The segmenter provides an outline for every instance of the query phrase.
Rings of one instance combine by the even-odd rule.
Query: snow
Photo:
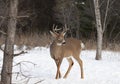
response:
[[[95,50],[84,50],[81,52],[81,56],[80,56],[83,61],[84,67],[84,79],[81,79],[80,76],[80,70],[79,65],[75,59],[72,60],[74,60],[74,64],[67,78],[65,79],[61,78],[56,80],[55,78],[56,70],[56,66],[54,60],[50,57],[49,48],[43,47],[36,47],[30,50],[26,50],[26,48],[24,45],[24,51],[25,49],[28,53],[18,56],[14,58],[13,69],[13,84],[120,84],[120,80],[119,82],[120,76],[120,52],[107,51],[103,51],[102,54],[102,60],[97,61],[96,59],[95,61],[95,54],[96,54]],[[60,71],[61,69],[62,76],[64,75],[69,65],[66,59],[63,59],[62,65]],[[2,67],[2,63],[3,55],[2,51],[0,51],[0,67]],[[17,49],[17,46],[15,46],[15,53],[19,52],[20,50]]]

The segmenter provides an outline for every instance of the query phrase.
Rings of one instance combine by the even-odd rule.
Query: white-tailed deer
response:
[[[83,47],[84,47],[84,43],[83,45],[82,41],[78,40],[74,38],[66,38],[65,40],[64,35],[65,37],[67,27],[65,26],[63,31],[61,33],[57,33],[54,28],[53,26],[53,31],[50,31],[51,35],[55,38],[54,39],[50,47],[50,52],[51,56],[55,61],[57,67],[56,78],[57,79],[61,77],[60,68],[60,66],[62,62],[63,58],[67,58],[68,62],[69,62],[69,66],[67,71],[64,76],[64,78],[66,78],[72,67],[74,63],[71,57],[69,56],[73,56],[79,64],[80,68],[81,76],[82,80],[84,78],[83,67],[83,63],[79,56],[80,56],[80,53]]]

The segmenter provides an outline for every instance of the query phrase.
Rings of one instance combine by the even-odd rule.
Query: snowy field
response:
[[[11,84],[120,84],[120,52],[104,51],[103,51],[102,55],[102,60],[98,61],[95,60],[95,53],[97,53],[93,50],[85,50],[81,52],[81,59],[83,60],[84,66],[84,74],[85,78],[83,79],[80,78],[80,71],[78,63],[74,59],[74,64],[72,68],[70,73],[66,79],[64,79],[62,78],[57,80],[53,78],[55,78],[56,70],[56,66],[53,59],[50,56],[49,52],[49,48],[41,47],[37,47],[33,49],[29,50],[26,50],[24,46],[24,50],[25,50],[29,53],[24,54],[14,58],[13,69],[13,83]],[[62,76],[64,75],[68,67],[68,63],[66,59],[64,59],[61,66],[61,70]],[[2,66],[3,53],[0,50],[0,66]],[[20,50],[17,49],[17,47],[15,47],[15,53],[19,52]]]

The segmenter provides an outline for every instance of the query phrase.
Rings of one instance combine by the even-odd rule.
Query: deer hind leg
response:
[[[67,78],[67,76],[71,69],[74,63],[72,59],[73,58],[67,58],[68,62],[69,62],[69,66],[67,71],[64,76],[64,78]]]
[[[62,60],[55,60],[57,67],[56,78],[55,76],[56,79],[61,78],[60,67]]]
[[[77,57],[74,57],[79,64],[81,72],[81,77],[83,80],[84,76],[83,65],[83,64],[82,60],[79,58],[79,54]]]

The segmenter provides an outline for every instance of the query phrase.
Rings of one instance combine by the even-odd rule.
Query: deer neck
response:
[[[56,49],[57,50],[62,48],[63,46],[64,45],[54,42],[52,43],[52,47]]]

